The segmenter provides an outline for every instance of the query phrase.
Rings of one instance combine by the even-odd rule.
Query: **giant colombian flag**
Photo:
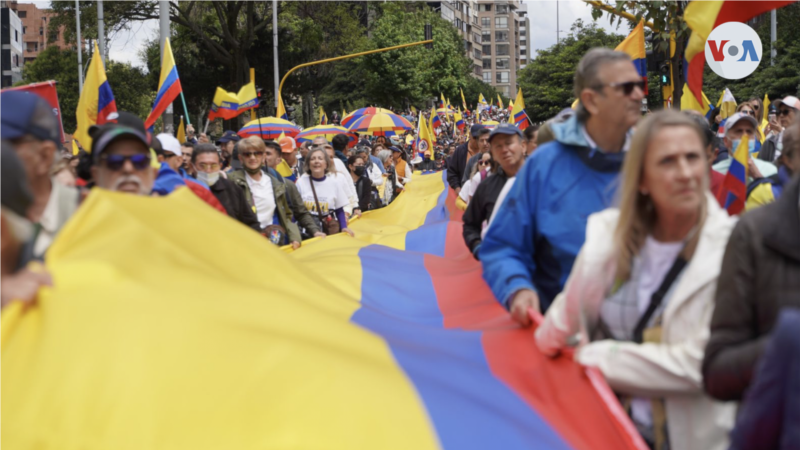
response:
[[[180,95],[182,89],[168,37],[165,39],[158,91],[154,102],[153,109],[145,121],[145,128],[151,128],[157,120],[174,100]]]
[[[110,115],[117,112],[114,95],[108,82],[98,47],[96,41],[93,56],[86,73],[86,77],[76,111],[77,128],[73,136],[87,152],[91,152],[92,140],[87,130],[93,125],[102,125],[106,123]]]
[[[59,235],[45,261],[54,278],[54,287],[41,290],[38,304],[25,310],[13,304],[2,314],[2,447],[49,449],[103,448],[124,449],[504,449],[645,449],[601,376],[574,363],[571,357],[546,358],[535,347],[532,330],[518,328],[481,279],[481,265],[472,258],[462,240],[462,225],[444,174],[417,176],[390,207],[366,213],[351,225],[356,238],[340,235],[305,243],[299,250],[288,255],[238,222],[210,208],[187,190],[179,189],[167,197],[140,197],[95,189]]]

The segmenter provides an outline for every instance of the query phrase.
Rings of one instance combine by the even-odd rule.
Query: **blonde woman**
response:
[[[722,258],[734,222],[708,192],[708,168],[702,132],[695,122],[678,112],[662,111],[651,115],[638,126],[624,164],[619,195],[619,208],[611,208],[589,216],[585,241],[563,292],[559,294],[536,333],[536,343],[544,354],[555,355],[578,333],[582,343],[575,356],[581,364],[597,367],[620,398],[646,442],[654,449],[689,450],[726,449],[728,432],[733,425],[735,405],[712,401],[703,391],[701,368]]]
[[[320,230],[326,233],[324,223],[329,220],[338,221],[339,229],[336,233],[341,231],[353,236],[353,232],[348,229],[348,224],[344,209],[350,202],[349,195],[341,183],[337,181],[334,165],[325,149],[320,147],[311,149],[307,155],[305,166],[305,174],[298,179],[297,186],[299,192],[306,207],[318,223]]]

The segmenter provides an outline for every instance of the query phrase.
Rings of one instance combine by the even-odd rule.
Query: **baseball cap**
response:
[[[752,116],[747,114],[740,113],[736,113],[729,117],[728,117],[725,123],[725,128],[726,132],[734,127],[736,123],[742,120],[745,120],[752,124],[754,128],[758,128],[758,123],[756,119]]]
[[[169,152],[182,157],[182,152],[180,143],[177,138],[168,133],[161,133],[156,136],[156,138],[161,144],[162,151]]]
[[[26,217],[28,209],[33,201],[33,196],[29,187],[25,170],[11,143],[4,138],[0,147],[1,156],[0,157],[0,202],[2,206],[22,217]]]
[[[123,125],[115,123],[108,123],[98,127],[91,127],[90,134],[93,140],[92,145],[92,154],[96,163],[99,159],[101,154],[109,145],[115,141],[124,137],[132,138],[142,143],[146,148],[150,148],[148,141],[147,136],[136,129]]]
[[[291,153],[297,148],[296,142],[294,138],[287,136],[285,136],[279,140],[282,153]]]
[[[392,146],[388,148],[393,152],[401,152],[402,154],[402,150],[395,146]]]
[[[395,135],[394,136],[390,136],[390,140],[392,144],[399,145],[402,143],[401,138]]]
[[[794,96],[788,96],[783,99],[776,100],[771,104],[778,108],[783,104],[788,107],[792,108],[796,110],[800,110],[800,99]]]
[[[495,136],[500,135],[516,135],[523,139],[523,135],[521,130],[514,125],[506,124],[501,124],[491,131],[489,138],[490,143]]]
[[[236,142],[240,140],[240,138],[235,132],[231,130],[226,130],[223,134],[216,142],[218,144],[226,143],[231,141]]]
[[[486,128],[484,125],[480,124],[474,124],[470,129],[470,136],[474,138],[475,138],[479,137],[482,131],[482,130]]]
[[[51,106],[42,98],[37,95],[22,91],[7,91],[0,94],[0,133],[3,139],[14,140],[26,135],[30,135],[41,141],[52,141],[61,147],[59,124]]]

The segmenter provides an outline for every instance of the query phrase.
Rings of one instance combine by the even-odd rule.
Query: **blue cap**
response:
[[[41,141],[52,141],[61,147],[60,130],[58,121],[52,107],[42,98],[38,95],[23,91],[7,91],[0,94],[0,133],[3,139],[14,140],[26,135],[30,135]]]
[[[483,125],[481,124],[474,124],[470,129],[470,133],[471,137],[476,138],[480,136],[482,130],[487,128]]]
[[[224,134],[215,142],[218,144],[226,143],[231,141],[236,142],[240,140],[240,136],[237,135],[236,132],[232,131],[233,130],[229,130],[224,132]]]
[[[390,146],[389,149],[390,150],[393,152],[402,152],[400,153],[404,152],[399,148],[395,146]]]
[[[523,134],[521,130],[517,127],[513,125],[509,124],[502,124],[497,126],[494,130],[492,130],[489,136],[489,142],[497,135],[503,134],[504,135],[516,135],[523,139]]]

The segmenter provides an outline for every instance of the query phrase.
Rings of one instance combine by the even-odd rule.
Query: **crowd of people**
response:
[[[444,113],[433,148],[421,152],[414,130],[381,136],[336,135],[299,143],[291,137],[269,140],[226,131],[214,141],[189,127],[184,143],[167,133],[150,136],[141,118],[121,111],[103,125],[90,128],[91,148],[77,155],[62,148],[57,120],[48,104],[37,96],[13,91],[2,93],[2,306],[13,300],[33,301],[39,288],[52,282],[43,267],[29,264],[40,259],[91,188],[135,195],[167,195],[184,186],[206,203],[277,244],[299,248],[305,240],[343,233],[354,235],[349,224],[365,212],[388,206],[417,175],[447,170],[446,180],[463,212],[463,238],[496,298],[522,327],[541,320],[534,337],[541,352],[554,357],[577,345],[576,361],[599,368],[647,444],[653,449],[790,448],[800,441],[800,337],[800,176],[800,100],[791,95],[775,102],[766,129],[759,122],[764,105],[756,98],[743,103],[723,124],[718,116],[666,110],[641,115],[644,83],[627,54],[605,49],[592,49],[575,68],[574,91],[579,103],[540,125],[530,124],[522,130],[509,121],[508,109],[482,108],[478,114],[465,114],[460,124]],[[725,176],[743,139],[749,147],[746,212],[739,218],[725,211],[731,199]]]

